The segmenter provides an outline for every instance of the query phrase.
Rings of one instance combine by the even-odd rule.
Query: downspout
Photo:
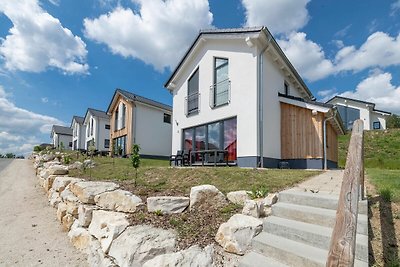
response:
[[[336,116],[337,110],[335,107],[333,110],[333,114],[329,117],[325,118],[323,122],[323,150],[324,166],[324,170],[327,170],[327,134],[326,128],[327,121],[335,118]]]
[[[258,104],[259,120],[258,124],[259,130],[258,128],[259,134],[259,147],[260,157],[259,164],[260,168],[264,168],[264,163],[263,158],[264,154],[263,149],[263,89],[264,81],[263,74],[264,64],[263,55],[266,50],[268,47],[271,40],[271,36],[269,36],[267,41],[267,45],[261,50],[258,56],[259,70],[257,82],[258,86]]]

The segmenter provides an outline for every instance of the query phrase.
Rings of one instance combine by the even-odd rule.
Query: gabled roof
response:
[[[88,108],[84,118],[84,121],[86,121],[86,119],[89,113],[94,117],[104,118],[105,119],[109,119],[109,115],[107,115],[107,113],[103,111],[91,108]]]
[[[59,134],[66,135],[70,135],[71,137],[73,132],[72,129],[69,127],[61,126],[57,125],[53,125],[52,129],[51,136],[52,137],[54,133]]]
[[[331,102],[336,99],[341,99],[356,102],[368,105],[371,105],[373,109],[373,111],[390,115],[392,114],[391,112],[383,111],[384,110],[375,109],[375,103],[365,101],[351,98],[340,96],[335,96],[333,97],[327,101],[325,102],[327,103]]]
[[[72,129],[73,123],[74,119],[78,124],[83,124],[84,120],[84,117],[77,116],[73,116],[71,123],[71,126],[70,126]]]
[[[172,111],[172,107],[168,105],[150,99],[118,88],[115,91],[107,110],[107,114],[111,114],[111,108],[113,107],[118,95],[122,95],[125,98],[131,101],[136,101],[152,106],[163,109],[168,111]]]
[[[169,78],[164,85],[165,88],[169,88],[168,87],[194,48],[201,39],[206,36],[213,35],[222,35],[231,36],[243,34],[248,34],[255,33],[264,34],[266,38],[270,42],[284,62],[304,89],[311,99],[315,99],[311,92],[300,76],[297,71],[288,59],[270,32],[264,25],[260,27],[240,28],[216,29],[200,30],[198,35],[184,55],[182,59],[181,59]]]

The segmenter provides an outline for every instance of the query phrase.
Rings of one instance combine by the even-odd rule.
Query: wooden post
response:
[[[358,209],[358,202],[363,190],[363,177],[364,173],[363,164],[363,120],[356,120],[354,123],[347,156],[346,165],[341,188],[336,216],[336,220],[332,235],[328,258],[326,264],[327,267],[345,267],[354,266]]]

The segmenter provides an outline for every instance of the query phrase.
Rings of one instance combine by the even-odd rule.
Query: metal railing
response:
[[[362,120],[356,120],[354,123],[347,156],[346,165],[343,178],[336,216],[336,220],[332,235],[328,257],[326,264],[327,267],[340,266],[354,266],[356,241],[358,209],[358,202],[364,198],[364,147],[363,134],[364,126]]]
[[[189,115],[198,113],[200,110],[200,93],[194,93],[185,97],[185,115],[187,116]]]
[[[225,80],[220,82],[212,85],[210,87],[210,107],[212,108],[226,104],[230,103],[231,93],[231,81],[228,79]]]

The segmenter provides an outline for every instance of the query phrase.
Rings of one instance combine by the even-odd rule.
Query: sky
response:
[[[81,1],[59,0],[1,0],[0,5],[0,153],[28,154],[34,145],[50,141],[51,125],[56,124],[69,126],[73,115],[84,116],[88,107],[106,110],[116,87],[171,105],[172,97],[163,86],[176,65],[201,29],[267,26],[279,44],[317,99],[324,102],[336,94],[376,103],[376,108],[400,114],[400,0],[185,0],[85,0]]]

